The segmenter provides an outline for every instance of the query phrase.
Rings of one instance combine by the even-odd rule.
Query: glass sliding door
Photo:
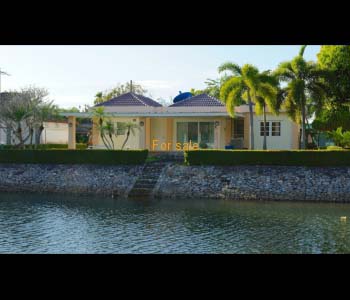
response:
[[[214,145],[214,122],[177,122],[177,143],[187,143],[191,141],[193,143],[197,143],[204,147],[208,148],[212,148]]]
[[[214,145],[214,122],[200,122],[199,124],[200,142],[201,146],[209,148],[212,148]]]
[[[178,122],[177,125],[177,142],[182,144],[186,142],[188,142],[188,123],[186,122]]]
[[[188,122],[188,141],[191,141],[193,145],[193,143],[198,143],[198,123],[196,122]]]

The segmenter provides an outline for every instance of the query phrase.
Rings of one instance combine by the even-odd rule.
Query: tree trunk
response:
[[[125,140],[123,144],[121,149],[123,150],[125,145],[126,145],[127,142],[130,134],[130,128],[127,132],[127,135]]]
[[[248,103],[249,107],[250,121],[250,150],[254,150],[254,135],[253,118],[253,109],[250,95],[250,91],[248,89]]]
[[[266,111],[265,102],[263,106],[263,110],[264,126],[264,131],[263,146],[263,150],[267,150],[267,139],[266,124]]]
[[[305,107],[303,104],[302,111],[302,134],[301,145],[301,149],[306,149],[307,142],[306,131],[306,126],[305,122],[306,116]]]
[[[38,129],[38,130],[35,135],[35,146],[37,149],[37,147],[40,143],[42,133],[44,129],[44,127],[42,123],[39,128]]]
[[[32,146],[33,142],[33,136],[34,132],[33,128],[30,128],[30,146]]]

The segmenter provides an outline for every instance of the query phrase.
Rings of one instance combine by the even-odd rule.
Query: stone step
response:
[[[156,161],[158,162],[154,162],[146,163],[142,171],[142,173],[136,181],[133,187],[130,192],[129,191],[128,197],[133,198],[144,197],[148,198],[147,197],[151,196],[153,190],[156,185],[160,175],[163,169],[167,164],[168,163]]]
[[[138,188],[142,188],[153,189],[155,185],[156,184],[149,184],[135,183],[134,187],[132,188],[134,189]]]
[[[158,178],[156,179],[142,178],[143,179],[138,179],[135,183],[135,184],[138,183],[147,183],[145,184],[149,183],[152,184],[156,184],[158,180]]]

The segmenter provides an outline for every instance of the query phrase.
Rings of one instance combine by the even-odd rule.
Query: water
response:
[[[121,200],[97,197],[88,197],[48,195],[0,194],[0,253],[350,253],[350,204],[300,203],[211,201],[205,200],[159,200],[143,201]],[[348,216],[348,222],[341,221],[340,216]]]

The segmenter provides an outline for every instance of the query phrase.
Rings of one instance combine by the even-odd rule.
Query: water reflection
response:
[[[255,202],[240,202],[205,200],[153,200],[129,201],[108,198],[48,195],[0,194],[0,253],[7,253],[350,253],[350,223],[340,221],[340,216],[350,216],[350,204]]]

